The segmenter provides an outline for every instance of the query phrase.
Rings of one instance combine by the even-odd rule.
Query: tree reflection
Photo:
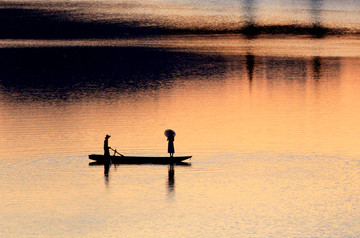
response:
[[[248,79],[250,87],[251,87],[254,76],[255,60],[255,56],[251,53],[248,52],[245,56],[246,62],[246,69],[248,77]]]
[[[267,79],[268,85],[276,86],[279,83],[293,84],[295,81],[301,85],[306,86],[307,79],[316,84],[322,81],[335,80],[340,77],[341,69],[341,60],[337,57],[330,57],[314,56],[310,58],[300,57],[290,57],[268,56],[260,56],[253,54],[250,49],[243,57],[241,62],[244,66],[244,74],[246,74],[246,78],[250,88],[250,90],[263,79]]]
[[[321,73],[322,61],[321,57],[317,56],[316,56],[312,58],[312,69],[313,79],[317,82],[322,78]]]

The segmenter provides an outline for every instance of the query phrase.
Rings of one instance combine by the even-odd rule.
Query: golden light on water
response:
[[[291,151],[299,153],[350,153],[359,154],[358,143],[358,129],[356,125],[359,118],[357,98],[357,60],[352,58],[298,57],[283,58],[253,55],[251,59],[243,55],[227,56],[226,51],[224,56],[215,56],[226,61],[221,73],[202,77],[178,78],[170,88],[165,87],[147,92],[140,91],[128,94],[110,94],[110,101],[80,101],[69,105],[65,102],[59,102],[56,108],[51,104],[43,103],[41,107],[35,107],[34,103],[13,105],[17,107],[3,105],[3,121],[32,130],[24,132],[19,130],[19,138],[13,141],[13,147],[23,139],[22,148],[31,147],[34,139],[45,146],[65,148],[68,139],[75,137],[80,138],[75,145],[80,148],[94,148],[95,144],[102,140],[102,134],[113,134],[112,143],[123,150],[138,153],[165,153],[166,142],[161,132],[168,127],[178,131],[177,145],[180,153],[195,152],[200,149],[204,152],[209,149],[219,152],[244,151],[269,151],[280,152]],[[251,76],[247,67],[250,60],[254,68]],[[53,131],[53,136],[48,138],[48,131]],[[42,143],[45,139],[50,141]],[[218,64],[215,60],[212,64]]]
[[[75,39],[0,39],[0,162],[1,200],[0,235],[12,237],[253,237],[359,237],[359,200],[360,112],[360,45],[356,36],[286,35],[244,35],[240,34],[200,35],[149,35],[137,38]],[[286,4],[281,0],[269,2],[263,1],[248,1],[224,4],[200,2],[192,4],[183,2],[91,1],[56,3],[49,8],[64,9],[64,15],[74,20],[115,22],[134,20],[139,26],[196,27],[224,29],[234,27],[237,23],[261,26],[295,24],[311,25],[320,22],[322,27],[346,22],[354,30],[357,22],[354,11],[346,18],[331,18],[348,12],[356,3],[346,4],[338,11],[324,10],[334,8],[333,1],[299,1]],[[164,129],[175,129],[175,155],[194,155],[188,166],[175,166],[172,177],[168,165],[111,165],[108,175],[105,166],[89,164],[88,154],[102,154],[104,135],[111,134],[109,145],[126,155],[167,155],[167,144]],[[35,5],[19,4],[27,10]]]

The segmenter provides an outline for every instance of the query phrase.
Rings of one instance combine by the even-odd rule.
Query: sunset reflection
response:
[[[112,139],[113,146],[125,153],[166,154],[166,141],[161,134],[164,128],[174,127],[179,133],[176,143],[179,153],[192,153],[196,151],[211,153],[242,151],[264,151],[308,153],[317,152],[358,154],[356,125],[353,130],[348,125],[355,125],[359,116],[356,110],[350,110],[348,98],[353,98],[351,105],[355,108],[357,95],[354,77],[356,73],[356,60],[333,57],[282,57],[257,55],[250,53],[242,57],[234,56],[207,56],[199,60],[199,68],[206,65],[208,71],[201,75],[191,75],[170,79],[171,87],[161,83],[154,89],[125,92],[120,90],[127,85],[106,89],[106,96],[96,93],[77,91],[66,93],[68,100],[54,100],[50,97],[47,102],[32,102],[31,95],[30,100],[7,102],[11,98],[15,99],[18,86],[9,91],[3,87],[3,102],[1,106],[3,131],[15,125],[25,127],[26,131],[20,130],[7,140],[7,144],[2,144],[2,151],[11,157],[17,156],[7,148],[15,147],[20,141],[22,145],[21,151],[31,150],[36,153],[37,149],[32,147],[33,142],[43,144],[38,153],[45,149],[53,153],[82,150],[90,152],[97,148],[101,149],[100,137],[108,133],[114,135]],[[68,140],[74,136],[80,138],[69,147]],[[62,92],[56,92],[53,97]],[[52,132],[49,138],[47,132]]]
[[[166,1],[111,0],[37,1],[8,0],[0,2],[0,198],[0,236],[13,237],[286,237],[360,237],[360,168],[359,164],[360,148],[360,58],[358,1],[288,0]],[[164,132],[169,127],[175,131],[175,156],[193,156],[186,164],[156,164],[142,161],[137,164],[125,164],[123,160],[107,160],[107,164],[89,161],[89,154],[103,154],[109,147],[123,155],[168,157],[168,142]],[[103,142],[105,135],[111,135],[111,140]]]

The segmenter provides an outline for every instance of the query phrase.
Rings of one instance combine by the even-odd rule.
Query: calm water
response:
[[[299,1],[196,1],[150,1],[145,4],[137,1],[118,2],[110,1],[34,1],[31,5],[26,1],[6,1],[1,4],[2,18],[13,27],[11,31],[3,26],[0,44],[0,236],[5,237],[333,237],[360,237],[360,125],[360,42],[358,38],[359,19],[358,15],[359,1]],[[175,177],[170,177],[167,165],[112,165],[108,177],[104,176],[104,166],[89,166],[88,154],[102,153],[104,135],[111,134],[109,145],[127,155],[167,155],[167,141],[163,133],[169,127],[176,131],[175,145],[176,155],[194,155],[188,166],[175,166]],[[30,32],[21,24],[35,20],[41,23]],[[126,29],[126,37],[122,34],[107,35],[110,29]],[[234,21],[242,25],[228,34],[219,31],[232,28]],[[217,34],[200,34],[197,26]],[[280,29],[280,34],[266,32],[270,29]],[[48,26],[54,31],[41,31]]]

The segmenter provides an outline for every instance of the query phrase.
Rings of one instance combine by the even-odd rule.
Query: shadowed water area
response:
[[[357,237],[360,233],[359,219],[360,131],[360,82],[359,1],[284,1],[149,1],[90,1],[5,1],[0,4],[0,162],[1,200],[0,235],[8,237],[293,237]],[[175,130],[175,156],[192,155],[192,159],[181,165],[159,165],[89,164],[88,154],[102,154],[105,134],[110,134],[109,145],[126,155],[167,156],[167,141],[163,131],[169,128]]]
[[[280,0],[273,1],[267,0],[258,1],[253,0],[201,1],[194,2],[185,0],[181,1],[164,0],[160,1],[139,1],[135,0],[121,1],[108,0],[62,1],[58,0],[52,1],[41,0],[33,1],[14,1],[5,0],[0,5],[0,28],[1,38],[28,39],[66,39],[142,37],[150,35],[197,34],[240,34],[252,37],[264,34],[278,34],[311,35],[317,37],[323,37],[328,35],[359,34],[360,28],[359,10],[360,6],[359,1],[353,0],[340,1],[334,0],[327,1],[319,0],[302,0],[298,1]]]

